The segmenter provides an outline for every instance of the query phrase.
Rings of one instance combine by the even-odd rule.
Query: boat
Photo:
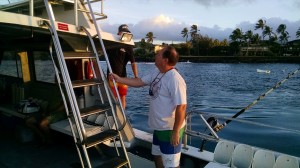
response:
[[[99,57],[104,57],[109,69],[109,61],[107,61],[106,49],[126,45],[134,45],[133,40],[129,38],[131,34],[124,34],[124,39],[116,35],[102,31],[96,21],[107,18],[106,14],[94,12],[91,5],[92,2],[103,5],[104,1],[58,0],[22,0],[0,5],[0,71],[0,98],[1,102],[0,106],[1,132],[1,140],[0,167],[116,167],[130,167],[134,168],[147,167],[156,167],[150,154],[152,139],[152,134],[133,127],[127,120],[119,98],[115,100],[107,84],[105,72],[98,63],[100,62]],[[219,137],[217,133],[232,121],[237,122],[243,122],[235,117],[227,117],[196,111],[190,111],[187,116],[188,125],[184,135],[181,163],[181,167],[218,167],[243,166],[247,167],[264,164],[272,163],[278,167],[284,164],[294,164],[294,167],[299,167],[299,157],[244,144]],[[17,111],[16,104],[31,97],[47,102],[46,104],[59,99],[63,100],[68,118],[51,124],[50,128],[58,139],[50,148],[36,148],[30,143],[33,138],[32,132],[22,124],[29,114]],[[51,72],[45,71],[39,63],[42,59],[51,60],[49,66],[53,67]],[[202,123],[205,132],[192,129],[193,120]],[[199,139],[201,146],[188,143],[191,138]],[[83,88],[77,95],[73,88]],[[17,143],[14,135],[17,135],[19,141],[25,143]],[[13,73],[8,72],[9,68],[13,68]],[[71,78],[71,73],[76,73],[75,77]],[[65,59],[70,60],[70,67]],[[265,160],[260,156],[268,156]],[[47,79],[42,78],[48,73]],[[76,69],[72,72],[69,68]],[[250,156],[242,158],[238,156]]]
[[[272,72],[269,70],[267,70],[257,69],[257,72],[260,73],[268,73],[268,74]]]

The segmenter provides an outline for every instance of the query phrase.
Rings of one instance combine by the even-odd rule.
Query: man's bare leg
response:
[[[162,160],[162,157],[160,156],[154,156],[154,159],[156,168],[164,168]],[[175,167],[176,168],[180,168],[180,164],[179,166]]]
[[[126,96],[122,96],[120,97],[121,99],[122,104],[124,111],[126,108]]]
[[[155,157],[154,155],[155,167],[158,168],[164,168],[161,156],[157,155]]]
[[[36,125],[37,124],[37,120],[33,117],[28,118],[25,122],[27,127],[29,128],[41,138],[42,143],[44,143],[46,138],[45,137],[41,131]]]

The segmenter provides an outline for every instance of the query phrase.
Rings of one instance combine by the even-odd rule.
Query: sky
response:
[[[221,40],[228,39],[233,30],[237,28],[241,28],[243,32],[251,30],[257,33],[261,34],[261,30],[254,30],[255,25],[259,19],[266,20],[266,24],[273,28],[274,32],[280,24],[285,24],[290,35],[289,41],[296,39],[296,32],[300,26],[300,0],[104,0],[104,13],[108,15],[107,19],[98,22],[103,30],[115,34],[117,33],[117,29],[120,24],[128,24],[130,30],[134,36],[134,41],[139,41],[146,36],[149,31],[153,32],[155,38],[153,43],[158,44],[162,42],[173,43],[182,42],[186,39],[182,37],[181,32],[185,27],[189,30],[192,25],[197,25],[201,35],[206,35],[212,38]]]

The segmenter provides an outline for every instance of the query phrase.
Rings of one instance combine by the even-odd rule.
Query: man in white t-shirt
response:
[[[152,151],[155,161],[156,168],[171,167],[179,167],[181,151],[181,141],[184,130],[187,100],[186,93],[186,84],[184,80],[174,67],[178,61],[179,57],[175,49],[171,46],[167,46],[160,50],[155,57],[155,64],[157,68],[152,71],[147,75],[140,78],[128,78],[120,77],[115,74],[110,74],[110,78],[115,80],[116,82],[123,83],[129,86],[136,87],[149,86],[150,103],[149,114],[149,119],[148,123],[150,128],[154,129],[153,138]]]

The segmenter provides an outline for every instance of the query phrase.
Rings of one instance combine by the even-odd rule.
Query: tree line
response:
[[[192,25],[189,30],[186,26],[180,33],[185,42],[180,43],[176,44],[170,44],[176,48],[180,55],[191,56],[284,56],[289,55],[300,56],[300,40],[295,40],[294,42],[289,42],[290,35],[285,24],[279,24],[276,30],[273,30],[273,28],[267,25],[266,21],[260,18],[254,26],[253,29],[255,30],[249,30],[244,31],[240,28],[235,28],[229,36],[230,42],[226,39],[222,40],[214,39],[206,35],[202,35],[197,25]],[[138,58],[152,58],[155,53],[155,45],[153,45],[153,42],[156,37],[155,37],[153,32],[148,32],[145,37],[141,39],[141,41],[136,43],[135,56]],[[296,33],[297,39],[300,39],[300,26]],[[254,31],[261,31],[261,33],[254,33]]]

